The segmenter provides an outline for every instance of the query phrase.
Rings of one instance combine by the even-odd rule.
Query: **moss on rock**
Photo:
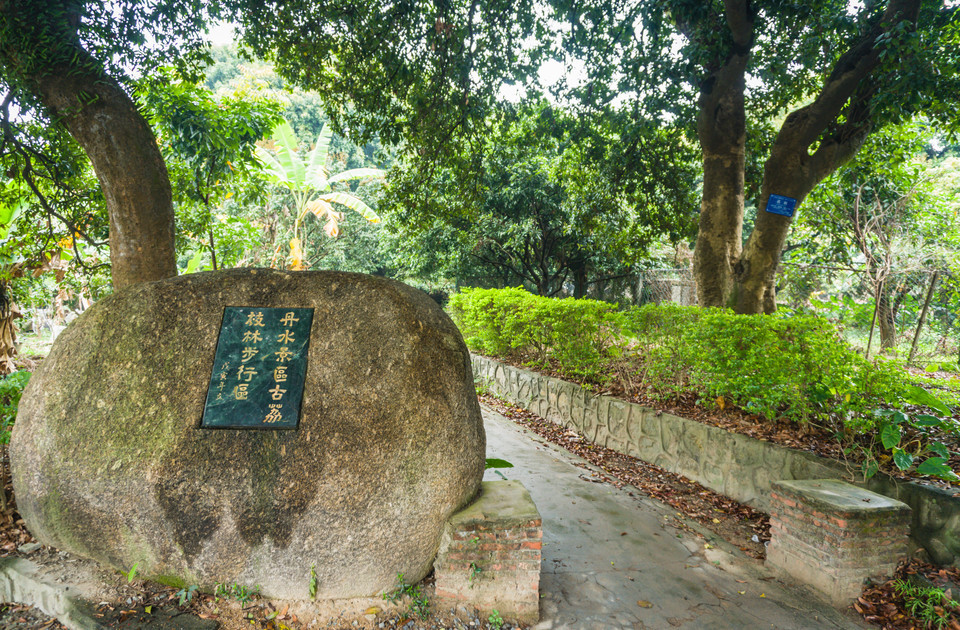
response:
[[[125,570],[140,561],[140,573],[210,588],[217,582],[259,584],[269,596],[307,599],[307,583],[301,578],[316,566],[321,598],[373,595],[392,586],[398,572],[419,580],[430,570],[446,517],[476,494],[483,472],[485,441],[467,351],[453,322],[425,295],[400,283],[368,276],[330,272],[291,273],[269,270],[233,270],[189,276],[127,288],[91,307],[63,333],[25,391],[11,445],[13,476],[22,513],[37,539]],[[296,431],[207,430],[199,428],[224,306],[314,308],[300,426]]]

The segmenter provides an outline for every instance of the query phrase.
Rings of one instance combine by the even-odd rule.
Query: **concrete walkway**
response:
[[[536,629],[574,628],[579,630],[633,628],[666,629],[811,629],[870,628],[852,610],[844,612],[832,609],[799,585],[787,585],[771,576],[758,561],[750,559],[720,540],[707,540],[669,525],[676,513],[667,506],[629,488],[619,490],[608,484],[588,482],[581,478],[585,461],[551,444],[485,407],[483,413],[487,434],[487,456],[505,459],[516,467],[500,471],[508,478],[521,481],[529,490],[543,518],[543,563],[541,577],[541,622]],[[485,480],[500,479],[493,469],[486,472]]]

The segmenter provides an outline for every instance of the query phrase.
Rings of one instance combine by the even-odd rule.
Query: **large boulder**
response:
[[[477,495],[484,468],[485,438],[467,350],[455,325],[427,295],[395,281],[348,273],[236,270],[198,274],[128,288],[98,303],[70,324],[32,378],[23,397],[9,449],[18,508],[38,540],[124,570],[138,563],[139,574],[172,584],[194,584],[209,588],[216,582],[258,585],[270,597],[307,599],[313,569],[320,599],[368,596],[392,587],[399,572],[410,582],[421,579],[431,569],[446,518]],[[293,430],[200,429],[221,321],[226,306],[314,308],[299,428]]]

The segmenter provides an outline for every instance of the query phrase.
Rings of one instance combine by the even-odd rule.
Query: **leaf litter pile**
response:
[[[707,489],[693,481],[643,461],[597,445],[571,430],[546,420],[527,410],[487,394],[482,394],[479,399],[486,405],[549,441],[579,456],[607,474],[599,474],[586,467],[581,479],[596,483],[609,483],[619,488],[629,485],[668,505],[739,548],[747,555],[759,560],[765,557],[764,542],[769,540],[769,519],[767,515]],[[852,607],[867,621],[887,630],[925,630],[929,628],[960,630],[960,567],[942,568],[911,559],[901,564],[894,578],[884,583],[869,585]],[[922,610],[911,607],[911,602],[897,590],[897,580],[945,589],[946,595],[941,606],[929,614],[941,616],[942,622],[922,617]]]
[[[960,630],[960,567],[940,567],[912,560],[899,566],[893,579],[881,584],[869,585],[854,604],[854,608],[869,622],[876,624],[884,630],[918,630],[930,628]],[[918,604],[916,594],[904,593],[903,584],[922,589],[940,589],[943,593],[927,600],[929,605]]]

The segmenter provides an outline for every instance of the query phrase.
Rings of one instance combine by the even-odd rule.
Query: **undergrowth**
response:
[[[836,434],[849,452],[859,450],[865,478],[877,473],[881,462],[890,461],[900,469],[960,482],[948,464],[960,427],[947,403],[956,397],[935,395],[914,382],[902,363],[880,357],[870,362],[847,345],[833,323],[813,314],[736,315],[731,310],[651,304],[618,312],[616,305],[590,300],[544,298],[517,288],[504,289],[465,289],[450,299],[449,309],[470,348],[483,354],[519,362],[535,368],[553,367],[565,378],[602,386],[618,378],[630,392],[639,386],[651,400],[668,400],[692,393],[703,406],[736,406],[767,421],[786,420],[802,425],[812,421]]]
[[[17,415],[18,406],[24,389],[30,378],[31,372],[20,370],[0,378],[0,444],[9,444],[10,434]]]

